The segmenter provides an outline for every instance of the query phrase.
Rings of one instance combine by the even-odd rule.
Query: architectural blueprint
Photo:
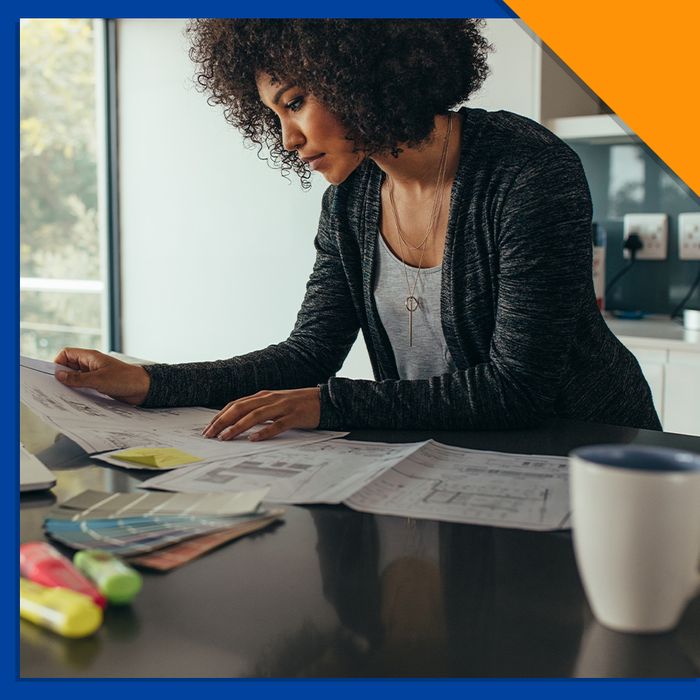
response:
[[[268,458],[261,454],[238,459],[231,459],[194,465],[163,474],[143,482],[142,487],[185,492],[240,491],[269,487],[266,501],[285,504],[341,503],[406,456],[419,449],[425,443],[393,444],[335,440],[306,446],[289,447],[270,454]]]
[[[190,466],[146,480],[141,487],[188,492],[219,490],[241,490],[270,487],[266,501],[286,504],[343,503],[357,510],[379,514],[537,530],[560,529],[567,526],[569,513],[567,458],[478,451],[449,446],[433,441],[405,444],[369,443],[341,440],[295,447],[250,457]]]
[[[351,508],[369,512],[459,522],[539,530],[560,529],[567,526],[569,513],[568,484],[568,459],[564,457],[542,456],[479,451],[449,446],[429,440],[418,450],[409,455],[345,501]]]

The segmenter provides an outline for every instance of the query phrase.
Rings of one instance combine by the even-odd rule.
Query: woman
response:
[[[655,429],[661,428],[648,387],[634,358],[609,331],[596,306],[591,277],[591,197],[577,156],[562,142],[535,122],[509,113],[450,108],[466,101],[485,78],[487,45],[475,20],[255,20],[205,19],[189,25],[200,86],[210,93],[209,102],[225,106],[225,117],[287,173],[294,171],[306,187],[312,169],[332,183],[325,193],[316,240],[317,258],[294,330],[286,342],[219,362],[132,367],[94,351],[64,349],[55,360],[75,371],[56,373],[69,386],[91,387],[129,403],[147,407],[181,405],[225,406],[202,433],[226,440],[264,422],[251,439],[267,439],[288,428],[483,429],[527,427],[552,416]],[[361,328],[374,369],[375,381],[335,378]]]

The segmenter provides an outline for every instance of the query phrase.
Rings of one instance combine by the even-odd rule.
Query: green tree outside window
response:
[[[90,19],[33,19],[20,22],[20,350],[22,354],[49,360],[64,345],[78,345],[103,348],[105,344],[102,239],[100,228],[98,161],[101,150],[96,93],[99,63],[96,50],[96,32],[101,30],[100,22]]]

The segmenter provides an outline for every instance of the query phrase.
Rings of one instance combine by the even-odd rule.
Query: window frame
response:
[[[105,318],[107,322],[106,335],[106,345],[109,351],[121,352],[123,347],[122,327],[121,254],[119,179],[118,98],[118,65],[117,22],[116,18],[104,18],[103,22],[104,78],[104,121],[106,149],[104,162],[106,171],[105,194],[105,224],[106,228],[105,249],[106,260],[105,271]]]

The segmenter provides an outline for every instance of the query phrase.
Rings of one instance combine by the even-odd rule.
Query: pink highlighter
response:
[[[30,580],[48,587],[69,589],[86,595],[102,608],[106,607],[106,599],[92,583],[66,558],[59,553],[54,547],[44,542],[31,542],[20,545],[20,575]]]

